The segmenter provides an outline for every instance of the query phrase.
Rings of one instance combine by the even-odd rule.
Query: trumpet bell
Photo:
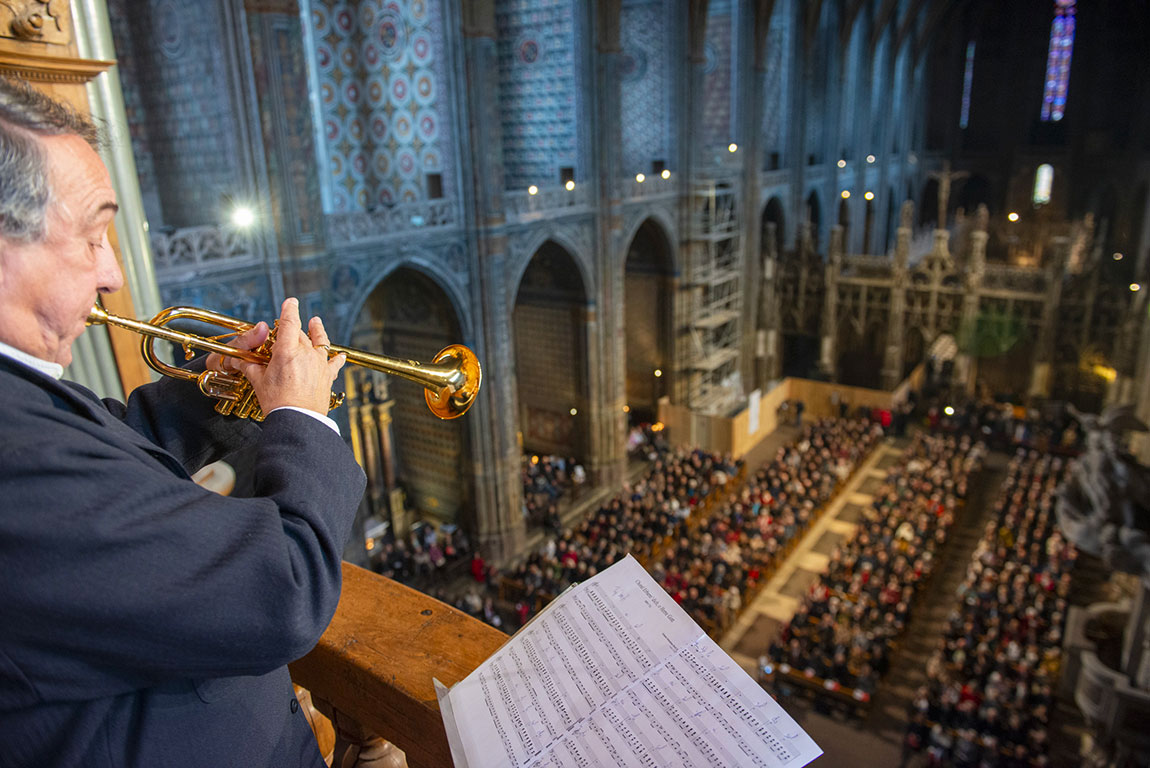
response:
[[[445,348],[438,353],[433,360],[433,364],[445,364],[455,366],[463,377],[463,384],[457,388],[449,386],[425,386],[424,393],[426,402],[430,410],[441,419],[447,420],[460,417],[470,408],[480,387],[482,375],[479,362],[475,354],[466,346],[455,344]]]

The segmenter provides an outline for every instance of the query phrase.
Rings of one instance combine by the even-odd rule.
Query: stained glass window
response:
[[[1075,29],[1076,0],[1055,0],[1054,19],[1052,23],[1041,117],[1042,121],[1060,121],[1064,115]]]
[[[963,130],[968,127],[972,85],[973,67],[975,48],[975,42],[971,41],[967,44],[963,88],[963,93],[961,105],[960,126]]]
[[[1050,202],[1054,171],[1053,167],[1048,164],[1043,164],[1038,166],[1036,173],[1032,200],[1035,205],[1042,205]]]

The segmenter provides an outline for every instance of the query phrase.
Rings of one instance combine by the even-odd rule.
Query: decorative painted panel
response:
[[[220,222],[223,196],[241,193],[236,123],[230,107],[230,75],[220,51],[224,23],[217,4],[179,0],[109,0],[109,15],[119,59],[132,141],[147,206],[153,225],[162,224],[178,228]]]
[[[725,146],[734,139],[731,123],[731,99],[733,91],[732,72],[732,26],[734,22],[734,10],[732,0],[712,0],[707,9],[707,26],[704,47],[704,75],[702,129],[703,149]]]
[[[321,198],[315,159],[315,135],[310,110],[307,59],[298,10],[293,13],[264,9],[253,11],[249,2],[249,33],[260,117],[273,202],[280,222],[279,233],[283,239],[298,244],[313,244],[318,240],[321,218],[316,202]]]
[[[444,193],[453,188],[453,150],[447,93],[442,9],[439,0],[412,0],[402,3],[391,0],[314,0],[311,5],[311,25],[326,164],[325,184],[330,194],[330,212],[364,211],[397,203],[428,199],[427,174],[441,174]]]
[[[581,178],[579,143],[579,118],[583,113],[581,101],[579,45],[575,15],[577,0],[496,0],[497,43],[505,186],[509,190],[524,189],[533,184],[542,187],[560,183],[560,167],[574,167],[577,181]]]
[[[624,171],[630,176],[638,172],[650,173],[652,160],[662,160],[670,165],[673,148],[670,135],[672,122],[670,114],[671,66],[668,43],[670,11],[666,0],[631,0],[623,5],[621,15],[621,113],[624,117],[622,129]]]

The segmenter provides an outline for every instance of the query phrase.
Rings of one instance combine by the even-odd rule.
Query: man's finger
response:
[[[293,297],[285,300],[282,305],[279,321],[279,328],[277,332],[277,339],[281,339],[286,340],[298,337],[302,332],[302,327],[299,315],[299,304],[297,299]]]
[[[317,347],[328,346],[330,342],[328,335],[322,321],[319,317],[312,317],[309,323],[309,337],[313,346]]]

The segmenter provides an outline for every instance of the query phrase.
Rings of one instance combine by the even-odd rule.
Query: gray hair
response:
[[[51,195],[46,162],[38,136],[78,135],[96,149],[100,143],[100,133],[95,124],[88,118],[37,90],[23,80],[0,76],[0,237],[26,242],[36,242],[44,236],[46,211]]]

